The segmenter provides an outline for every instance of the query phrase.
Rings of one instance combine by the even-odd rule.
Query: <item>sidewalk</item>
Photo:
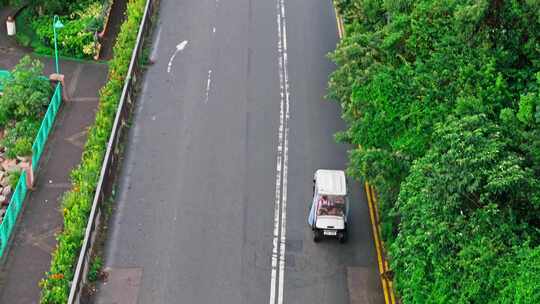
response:
[[[6,261],[0,272],[0,303],[22,304],[39,303],[40,290],[38,284],[50,267],[51,253],[56,245],[55,234],[62,229],[62,219],[59,200],[64,192],[70,188],[69,174],[74,167],[79,164],[86,137],[87,127],[93,122],[98,103],[98,91],[105,84],[108,70],[107,65],[100,63],[61,60],[60,65],[61,72],[65,75],[67,92],[70,100],[64,102],[42,157],[34,191],[30,192],[18,222]],[[0,69],[11,69],[25,53],[22,49],[9,50],[0,46]],[[52,73],[54,68],[54,59],[39,57],[45,65],[45,75]],[[0,43],[3,41],[0,34]],[[6,30],[0,29],[0,33]]]
[[[106,33],[102,43],[102,49],[100,58],[103,60],[109,60],[112,58],[114,41],[119,33],[121,25],[124,21],[125,17],[124,13],[126,9],[127,5],[127,0],[115,0],[112,5],[111,11]]]

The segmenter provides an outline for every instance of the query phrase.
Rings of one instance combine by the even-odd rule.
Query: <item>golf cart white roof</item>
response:
[[[345,173],[341,170],[324,170],[320,169],[315,172],[315,177],[317,185],[318,193],[322,195],[327,195],[344,196],[347,194]]]

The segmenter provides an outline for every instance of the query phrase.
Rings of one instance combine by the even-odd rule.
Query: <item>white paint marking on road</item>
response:
[[[280,59],[279,63],[280,93],[281,100],[280,105],[280,122],[278,130],[278,140],[276,166],[276,183],[275,192],[274,221],[273,242],[273,246],[271,262],[271,284],[269,304],[275,304],[275,298],[277,278],[279,237],[281,201],[281,194],[282,160],[283,146],[284,116],[284,106],[283,83],[282,63]],[[278,43],[278,49],[281,50],[281,39]]]
[[[274,213],[274,229],[272,259],[270,297],[269,304],[283,304],[284,271],[285,267],[286,231],[287,186],[288,166],[288,137],[289,129],[288,122],[290,118],[290,100],[288,76],[287,56],[286,27],[284,0],[277,0],[278,47],[279,60],[278,61],[280,84],[280,123],[278,133],[278,137],[276,179],[276,195]]]
[[[278,276],[279,234],[280,225],[281,199],[282,156],[283,150],[284,113],[284,103],[285,101],[283,92],[284,88],[283,65],[281,59],[282,46],[281,37],[281,23],[280,14],[277,14],[278,32],[278,53],[280,54],[278,68],[280,83],[280,119],[278,131],[278,140],[276,166],[276,184],[275,193],[274,220],[273,243],[271,262],[271,280],[269,304],[275,304],[276,294],[276,287]]]
[[[208,73],[206,89],[206,94],[205,103],[207,103],[208,102],[211,88],[211,82],[212,70],[209,70]]]
[[[216,27],[214,25],[213,29],[213,33],[217,32],[216,31]]]
[[[183,49],[187,46],[188,42],[189,41],[185,40],[183,41],[177,45],[174,53],[171,57],[168,64],[167,72],[170,73],[172,68],[172,64],[174,59],[179,52],[185,50]]]
[[[288,73],[288,58],[287,35],[287,29],[285,9],[285,5],[284,0],[280,0],[282,25],[282,35],[283,47],[282,52],[283,68],[283,72],[285,88],[285,102],[286,106],[285,121],[284,150],[283,173],[282,207],[281,238],[280,246],[281,250],[280,254],[279,273],[278,300],[278,304],[282,304],[284,299],[284,284],[286,249],[286,231],[287,233],[286,224],[287,215],[288,171],[288,142],[290,111],[290,97]]]

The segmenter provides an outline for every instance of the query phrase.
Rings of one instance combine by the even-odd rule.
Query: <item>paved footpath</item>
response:
[[[61,73],[65,74],[66,86],[69,100],[65,101],[58,115],[54,130],[50,135],[37,175],[35,190],[30,192],[21,215],[5,262],[0,270],[0,303],[21,304],[39,303],[40,290],[38,284],[50,266],[51,254],[56,245],[55,234],[61,230],[62,220],[60,209],[60,199],[63,193],[70,188],[69,174],[74,167],[79,164],[86,139],[86,129],[93,122],[98,103],[98,91],[105,83],[108,69],[107,65],[102,63],[62,60],[60,64]],[[12,69],[27,51],[12,44],[7,45],[2,27],[0,35],[0,69]],[[38,57],[45,65],[45,75],[52,73],[54,68],[54,59],[47,57]]]

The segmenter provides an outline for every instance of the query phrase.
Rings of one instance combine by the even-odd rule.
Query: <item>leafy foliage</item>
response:
[[[64,221],[63,231],[57,237],[58,243],[53,255],[50,269],[46,277],[40,282],[41,290],[41,303],[65,303],[68,297],[75,266],[79,252],[81,248],[88,219],[102,164],[115,116],[122,89],[135,43],[140,23],[142,19],[146,0],[132,0],[128,2],[126,21],[122,25],[114,49],[114,57],[109,63],[108,83],[100,90],[100,103],[95,122],[88,132],[88,138],[85,146],[81,163],[71,174],[72,189],[62,197],[62,206]]]
[[[88,274],[88,278],[89,282],[95,282],[98,280],[101,270],[103,266],[103,260],[100,256],[96,256],[93,260],[89,269]]]
[[[397,284],[402,291],[404,303],[422,303],[426,302],[441,303],[498,303],[500,287],[504,286],[515,278],[504,274],[498,267],[491,268],[492,265],[502,265],[507,258],[512,258],[512,251],[526,239],[538,243],[540,234],[534,222],[540,211],[540,183],[519,153],[515,151],[501,128],[481,114],[460,118],[449,117],[445,124],[435,125],[434,140],[426,155],[415,161],[408,176],[402,184],[395,210],[399,213],[401,220],[398,235],[391,249]]]
[[[36,121],[43,115],[50,98],[52,91],[48,80],[42,77],[43,71],[43,64],[38,60],[33,60],[28,56],[24,56],[11,73],[11,77],[4,83],[5,88],[2,96],[0,96],[0,127],[4,127],[11,121],[17,121],[25,119],[30,119]]]
[[[22,172],[17,170],[12,172],[8,175],[9,183],[12,189],[16,189],[16,187],[22,174]]]
[[[30,6],[39,10],[42,14],[51,15],[57,14],[58,15],[65,15],[77,10],[83,9],[89,4],[96,1],[94,0],[34,0],[29,1]]]
[[[94,35],[95,32],[101,30],[103,23],[103,14],[104,6],[99,2],[94,2],[83,8],[76,10],[68,16],[63,18],[64,28],[57,30],[58,47],[61,54],[77,58],[92,57],[96,51],[96,41]],[[52,18],[46,15],[38,17],[32,21],[32,26],[43,45],[37,47],[36,52],[43,54],[51,54],[54,50],[54,32],[51,23]]]
[[[99,0],[73,1],[47,1],[38,0],[31,1],[30,8],[22,12],[20,16],[24,22],[18,22],[22,29],[17,35],[19,43],[33,47],[38,54],[53,54],[54,50],[54,42],[53,15],[58,14],[64,26],[62,29],[57,29],[57,36],[58,50],[60,55],[78,58],[90,58],[95,55],[97,48],[97,42],[95,36],[96,31],[101,31],[104,25],[104,21],[105,13],[110,4],[109,0],[103,1]],[[30,23],[30,29],[27,29],[28,25],[23,23]]]
[[[32,143],[39,129],[40,121],[44,115],[52,94],[52,89],[47,79],[42,76],[43,70],[43,64],[38,60],[32,60],[29,56],[24,56],[13,70],[10,77],[6,80],[4,93],[0,98],[0,127],[4,128],[6,135],[0,144],[7,149],[7,157],[12,158],[30,155]]]
[[[382,232],[391,249],[392,266],[396,273],[397,287],[405,303],[537,303],[540,289],[515,283],[538,276],[537,260],[540,241],[540,194],[539,190],[540,162],[540,1],[456,0],[337,0],[336,4],[345,21],[346,35],[330,58],[339,66],[330,79],[328,97],[340,102],[348,129],[337,135],[338,139],[358,147],[350,152],[349,174],[369,181],[380,191]],[[532,267],[526,271],[520,258],[526,259]],[[523,275],[509,271],[522,266]]]
[[[1,145],[7,149],[6,156],[11,159],[13,159],[17,156],[28,156],[32,154],[32,144],[35,137],[36,136],[40,126],[40,122],[29,120],[22,120],[22,121],[15,123],[14,127],[7,130],[7,132],[1,143]]]

